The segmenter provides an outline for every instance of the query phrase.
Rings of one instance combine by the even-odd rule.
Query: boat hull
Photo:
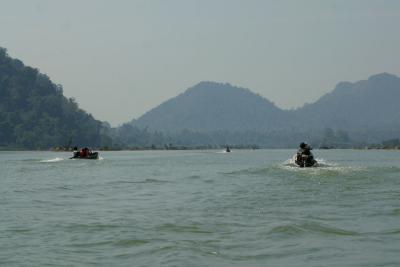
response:
[[[317,165],[317,161],[311,156],[299,155],[295,155],[295,164],[298,166],[302,168],[305,167],[316,167]]]
[[[96,160],[99,159],[99,155],[98,152],[94,152],[90,154],[85,157],[82,157],[76,154],[70,159],[92,159]]]

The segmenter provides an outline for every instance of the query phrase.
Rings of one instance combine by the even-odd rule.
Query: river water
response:
[[[296,168],[289,162],[294,150],[235,150],[230,153],[219,151],[168,151],[102,152],[100,160],[69,160],[70,153],[44,152],[0,152],[0,266],[242,266],[400,266],[400,151],[315,150],[314,154],[323,166],[319,168]]]

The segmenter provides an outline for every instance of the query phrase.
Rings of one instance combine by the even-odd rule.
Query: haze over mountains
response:
[[[272,102],[260,96],[253,93],[249,90],[233,86],[229,84],[223,84],[212,82],[200,82],[200,83],[188,89],[183,93],[163,103],[145,114],[137,120],[134,124],[139,127],[148,127],[152,130],[156,130],[172,132],[178,132],[185,129],[204,132],[224,130],[233,131],[244,131],[248,130],[263,131],[282,128],[287,125],[287,121],[291,118],[289,114],[275,106]]]
[[[46,75],[42,74],[36,69],[26,66],[20,60],[9,57],[5,49],[0,48],[0,149],[43,149],[67,144],[126,148],[133,147],[141,148],[188,147],[215,147],[227,144],[241,146],[254,146],[279,148],[297,146],[299,142],[306,140],[318,145],[330,144],[336,147],[351,147],[400,137],[400,78],[385,72],[354,83],[340,82],[333,91],[323,96],[315,102],[294,110],[284,110],[277,107],[269,100],[246,89],[214,82],[201,82],[149,111],[139,118],[116,128],[112,128],[106,123],[102,123],[78,107],[74,99],[64,97],[61,85],[54,84]]]
[[[235,87],[230,85],[211,82],[202,82],[188,89],[183,93],[165,102],[142,116],[132,123],[139,127],[147,127],[152,130],[176,132],[185,129],[204,132],[223,130],[232,131],[269,131],[286,129],[299,130],[303,131],[312,129],[316,130],[326,128],[340,129],[350,131],[368,131],[385,130],[399,134],[400,126],[400,78],[387,73],[372,76],[367,80],[359,81],[354,83],[344,82],[339,83],[333,91],[323,96],[314,103],[308,104],[295,110],[283,110],[277,107],[270,101],[246,89]]]
[[[400,96],[400,78],[387,73],[373,75],[367,80],[359,81],[355,83],[343,82],[339,83],[332,92],[323,96],[317,102],[307,105],[297,111],[302,115],[310,119],[308,124],[317,127],[329,127],[351,129],[357,129],[361,128],[368,129],[378,128],[382,127],[387,128],[395,128],[400,126],[400,108],[399,104]]]

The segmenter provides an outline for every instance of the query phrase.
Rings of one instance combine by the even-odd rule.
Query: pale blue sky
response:
[[[400,1],[339,0],[335,1],[321,0],[265,1],[249,0],[117,0],[113,1],[91,0],[0,0],[0,46],[7,48],[10,56],[21,59],[25,64],[38,68],[56,83],[62,84],[66,97],[75,97],[80,106],[101,120],[105,120],[115,125],[138,117],[148,110],[203,80],[226,82],[248,88],[276,103],[280,108],[291,108],[300,106],[307,102],[313,102],[325,93],[331,91],[339,81],[356,81],[386,71],[400,76]]]

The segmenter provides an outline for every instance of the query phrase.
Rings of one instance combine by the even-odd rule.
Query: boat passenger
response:
[[[77,147],[75,146],[73,149],[73,157],[79,157],[79,155],[80,155]]]
[[[311,155],[311,147],[306,143],[302,142],[300,145],[298,152],[298,154],[305,155]]]
[[[301,167],[310,167],[316,164],[317,163],[312,154],[311,151],[312,148],[307,144],[303,142],[302,142],[297,152],[295,163]]]

